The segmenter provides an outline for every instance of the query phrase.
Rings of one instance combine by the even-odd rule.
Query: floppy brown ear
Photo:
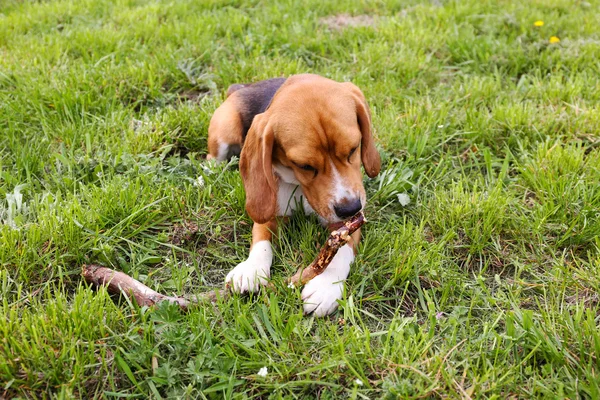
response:
[[[344,83],[349,86],[353,94],[356,103],[357,117],[362,136],[361,143],[361,157],[364,168],[368,176],[372,178],[379,174],[381,167],[381,161],[379,153],[376,149],[372,134],[371,123],[370,110],[362,91],[355,85],[349,82]]]
[[[263,113],[255,117],[246,137],[240,158],[240,170],[246,194],[246,210],[253,221],[262,224],[274,219],[277,209],[277,199],[278,185],[272,167],[272,157],[274,141],[273,129],[268,125],[268,119]]]

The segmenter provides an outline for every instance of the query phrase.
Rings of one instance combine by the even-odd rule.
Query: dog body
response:
[[[369,109],[361,90],[351,83],[340,83],[315,75],[304,74],[268,80],[249,85],[233,85],[229,88],[227,100],[215,111],[209,126],[209,157],[221,161],[240,153],[240,169],[246,193],[246,210],[254,222],[252,233],[252,245],[248,259],[237,266],[225,278],[237,292],[255,291],[269,279],[272,260],[271,238],[277,227],[277,217],[288,216],[299,207],[306,213],[316,213],[322,223],[332,229],[339,227],[345,220],[365,207],[366,197],[362,181],[361,161],[369,178],[376,176],[380,169],[380,158],[373,142]],[[348,274],[360,236],[359,230],[352,237],[352,243],[341,248],[325,271],[307,284],[302,291],[305,312],[321,316],[329,314],[336,309],[343,290],[343,282]]]

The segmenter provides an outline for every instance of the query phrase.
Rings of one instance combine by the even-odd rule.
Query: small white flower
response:
[[[438,125],[438,128],[441,129],[445,126],[443,125]]]
[[[286,286],[290,289],[294,289],[295,287],[295,285],[291,282]]]
[[[357,378],[354,382],[355,384],[359,386],[363,386],[363,384],[362,380],[358,379]]]
[[[204,187],[205,183],[205,182],[202,176],[198,176],[195,182],[195,185],[199,187]]]
[[[263,377],[263,378],[267,376],[268,372],[267,367],[263,367],[258,371],[257,375]]]
[[[407,193],[401,193],[397,195],[397,196],[399,203],[403,206],[407,206],[410,202],[410,198]]]

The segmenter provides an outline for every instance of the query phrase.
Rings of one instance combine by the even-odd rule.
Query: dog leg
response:
[[[242,146],[242,136],[243,128],[241,118],[234,100],[229,100],[224,103],[216,110],[211,119],[208,130],[208,149],[209,153],[206,159],[214,159],[220,162],[225,161],[234,156],[239,156]]]
[[[346,244],[340,248],[327,268],[322,273],[311,280],[307,283],[302,291],[303,306],[305,314],[313,313],[315,316],[322,317],[332,313],[338,308],[338,300],[342,298],[344,283],[349,273],[351,264],[354,260],[355,256],[356,247],[360,238],[360,228],[352,236],[351,244]]]
[[[265,224],[254,223],[252,231],[252,245],[247,260],[239,264],[227,275],[226,280],[231,286],[234,291],[241,293],[258,291],[259,287],[267,284],[267,281],[270,276],[270,270],[272,262],[272,252],[271,243],[272,235],[278,225],[275,219]]]

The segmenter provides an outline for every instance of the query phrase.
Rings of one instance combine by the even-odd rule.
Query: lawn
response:
[[[571,0],[501,1],[482,0],[376,1],[136,0],[0,0],[0,398],[419,398],[600,398],[600,3]],[[274,252],[273,289],[198,306],[185,313],[169,303],[150,309],[90,288],[79,275],[84,264],[96,263],[123,271],[166,294],[191,295],[221,286],[228,271],[247,257],[251,228],[236,160],[218,165],[205,161],[208,122],[230,84],[310,72],[359,85],[369,102],[382,163],[381,175],[365,182],[369,200],[363,240],[338,311],[328,318],[303,317],[299,290],[288,290],[284,279],[314,258],[327,234],[314,219],[296,215],[281,230]]]

